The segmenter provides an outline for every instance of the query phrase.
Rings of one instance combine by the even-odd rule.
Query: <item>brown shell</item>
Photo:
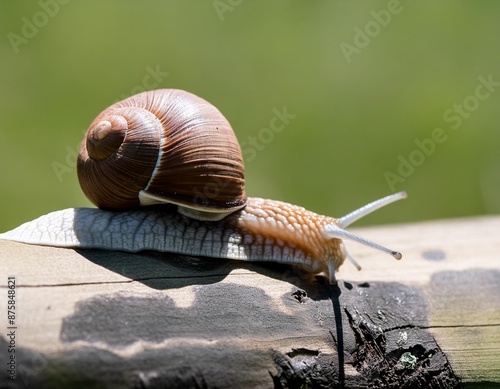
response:
[[[229,123],[219,110],[205,100],[185,91],[173,89],[163,89],[141,93],[114,104],[100,114],[91,125],[81,145],[77,166],[79,181],[86,196],[100,208],[119,210],[161,202],[170,202],[203,211],[220,212],[235,210],[240,208],[247,202],[244,187],[244,169],[241,151],[235,135]]]

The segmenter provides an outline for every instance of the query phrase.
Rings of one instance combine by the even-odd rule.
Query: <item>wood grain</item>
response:
[[[332,287],[323,282],[307,283],[286,266],[152,253],[131,254],[119,252],[61,249],[0,241],[0,287],[7,296],[7,275],[16,277],[16,381],[7,380],[2,368],[1,387],[69,387],[100,384],[104,387],[298,387],[305,385],[317,387],[456,387],[461,382],[464,387],[500,387],[500,217],[475,218],[353,229],[356,233],[403,252],[403,259],[399,261],[354,243],[347,243],[348,250],[364,268],[360,273],[346,262],[337,275],[339,286]],[[9,356],[6,324],[0,336],[0,362],[4,367]],[[7,298],[2,298],[0,304],[2,315],[7,316]]]

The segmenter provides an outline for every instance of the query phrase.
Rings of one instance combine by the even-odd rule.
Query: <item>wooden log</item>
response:
[[[350,252],[364,268],[359,273],[348,262],[339,270],[337,287],[321,282],[307,283],[286,266],[152,253],[138,254],[32,246],[11,242],[0,241],[1,311],[6,324],[8,296],[15,298],[14,320],[2,328],[0,340],[1,387],[127,387],[150,388],[177,387],[260,388],[333,387],[363,388],[390,387],[413,388],[500,387],[500,216],[353,229],[357,233],[401,251],[404,259],[399,261],[354,243],[347,243]],[[15,289],[9,288],[8,277],[15,281]]]

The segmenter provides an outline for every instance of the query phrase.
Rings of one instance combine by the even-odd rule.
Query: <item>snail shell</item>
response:
[[[77,164],[78,177],[85,195],[98,207],[110,210],[124,210],[140,206],[162,203],[178,204],[180,212],[193,218],[204,220],[219,220],[245,205],[247,199],[244,186],[244,168],[241,150],[230,124],[218,109],[203,99],[188,92],[174,89],[160,89],[135,95],[112,105],[102,112],[91,124],[82,142]]]

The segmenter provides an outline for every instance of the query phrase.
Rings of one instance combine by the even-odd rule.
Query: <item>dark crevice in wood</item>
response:
[[[356,345],[352,351],[354,368],[369,382],[371,387],[398,388],[454,388],[460,386],[460,380],[453,372],[447,359],[433,338],[424,327],[409,323],[391,326],[383,323],[384,319],[376,310],[374,306],[371,312],[365,307],[344,306],[344,312],[354,336]],[[411,333],[409,340],[402,335]],[[402,338],[397,340],[396,334]]]
[[[34,285],[20,284],[16,286],[20,288],[27,287],[25,288],[48,287],[66,287],[88,285],[95,285],[118,284],[126,284],[135,282],[139,282],[146,283],[152,281],[162,281],[181,280],[185,281],[187,277],[172,277],[147,277],[127,280],[113,281],[87,282],[70,283],[50,284],[40,284]],[[202,279],[219,278],[225,276],[224,274],[213,274],[209,275],[192,276],[188,278],[194,281]],[[2,287],[6,289],[8,287]]]
[[[344,332],[342,316],[342,310],[340,304],[340,296],[342,292],[338,285],[331,286],[330,291],[330,296],[332,303],[333,312],[335,320],[336,336],[334,337],[337,354],[337,365],[339,381],[339,387],[341,388],[345,387],[345,362],[344,339]],[[332,333],[330,330],[330,334]]]
[[[299,348],[295,349],[295,348],[291,351],[286,353],[287,356],[292,359],[299,356],[299,357],[306,356],[316,356],[320,355],[318,350],[314,350],[303,348]]]

